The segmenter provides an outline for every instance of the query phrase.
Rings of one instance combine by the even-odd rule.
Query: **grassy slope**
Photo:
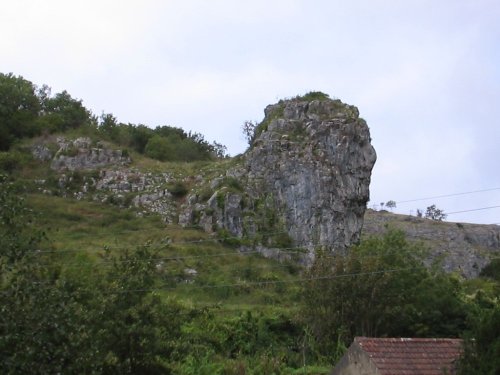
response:
[[[39,215],[39,226],[47,233],[47,239],[42,246],[42,251],[53,251],[52,261],[62,265],[66,272],[77,272],[91,268],[99,270],[107,265],[101,258],[107,250],[115,254],[146,244],[158,251],[158,289],[165,294],[174,294],[189,303],[198,304],[211,304],[222,303],[227,310],[293,308],[296,287],[293,283],[282,285],[264,285],[254,284],[262,281],[291,280],[298,277],[297,268],[290,264],[283,264],[255,255],[241,255],[234,247],[223,244],[201,230],[181,228],[177,225],[165,225],[157,215],[139,217],[134,210],[120,208],[111,205],[39,194],[29,194],[28,203]],[[187,274],[186,269],[194,269],[198,273],[194,277]]]

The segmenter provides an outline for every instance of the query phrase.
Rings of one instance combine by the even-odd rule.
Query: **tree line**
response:
[[[158,126],[153,129],[144,125],[118,123],[115,117],[111,114],[103,114],[96,116],[82,104],[82,100],[74,99],[66,90],[52,95],[50,87],[46,85],[38,86],[20,76],[0,73],[0,152],[5,152],[22,139],[43,135],[66,132],[76,130],[102,139],[111,141],[120,146],[161,161],[183,161],[210,160],[226,156],[227,147],[216,142],[209,143],[201,133],[186,132],[181,128],[169,126]]]

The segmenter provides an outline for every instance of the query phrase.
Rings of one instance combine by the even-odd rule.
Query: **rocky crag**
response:
[[[265,118],[256,129],[252,145],[244,155],[238,157],[226,168],[217,171],[201,170],[194,176],[181,176],[166,170],[161,173],[145,173],[130,167],[130,158],[120,150],[109,150],[102,142],[92,143],[91,139],[81,138],[72,141],[59,137],[53,146],[40,143],[32,148],[36,158],[50,162],[51,168],[58,173],[58,186],[65,195],[71,195],[79,199],[90,199],[117,203],[129,207],[135,207],[144,213],[157,212],[169,223],[178,223],[183,226],[196,226],[208,232],[241,240],[242,250],[259,248],[265,254],[271,255],[284,248],[306,248],[304,260],[312,258],[315,249],[321,247],[341,252],[359,240],[366,203],[369,198],[369,187],[371,171],[377,156],[370,142],[369,129],[356,108],[322,94],[281,101],[265,108]],[[173,187],[181,184],[186,185],[186,195],[181,200]],[[81,189],[68,190],[68,186],[74,186],[79,180],[82,185]],[[45,182],[40,180],[41,190]]]
[[[437,261],[448,272],[457,272],[467,278],[476,277],[482,268],[488,264],[491,258],[500,256],[500,225],[485,225],[437,221],[413,216],[395,214],[385,211],[378,211],[368,210],[365,215],[363,235],[374,235],[382,233],[389,227],[400,229],[405,233],[408,240],[421,242],[429,249],[428,264]]]
[[[261,238],[258,245],[269,248],[283,246],[307,248],[306,260],[313,257],[315,249],[319,247],[342,252],[348,247],[359,240],[366,204],[369,198],[369,187],[371,171],[376,159],[376,154],[370,142],[369,130],[364,120],[360,118],[357,108],[343,103],[339,100],[324,99],[316,100],[291,99],[266,107],[264,121],[258,126],[251,146],[238,166],[227,171],[226,176],[239,183],[241,191],[218,189],[207,202],[201,202],[198,196],[191,196],[181,221],[185,225],[197,224],[208,230],[215,228],[225,229],[233,236],[255,238],[259,233],[274,232],[280,235]]]
[[[341,252],[360,239],[364,219],[363,235],[382,234],[387,225],[402,229],[410,240],[423,241],[430,249],[429,262],[440,259],[446,270],[459,272],[466,277],[476,277],[492,256],[500,254],[500,227],[441,222],[384,212],[364,211],[369,195],[370,175],[376,156],[370,141],[369,129],[355,107],[324,97],[300,98],[281,101],[265,108],[265,118],[256,129],[251,146],[245,154],[230,159],[197,165],[156,163],[157,168],[149,169],[134,162],[127,152],[115,149],[109,144],[83,137],[72,140],[63,137],[40,139],[31,146],[34,157],[48,166],[47,178],[35,180],[35,189],[46,194],[55,194],[71,198],[91,200],[134,209],[138,215],[160,214],[166,223],[198,228],[239,246],[240,251],[258,251],[267,256],[282,259],[294,258],[308,263],[313,257],[315,249],[320,247]]]

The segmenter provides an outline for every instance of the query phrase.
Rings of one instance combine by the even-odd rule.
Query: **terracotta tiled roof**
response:
[[[439,375],[452,373],[454,363],[459,357],[462,351],[462,340],[458,339],[438,338],[434,339],[422,338],[378,338],[356,337],[354,341],[367,353],[379,371],[380,375]]]

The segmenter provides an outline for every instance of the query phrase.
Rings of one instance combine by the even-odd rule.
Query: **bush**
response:
[[[28,160],[28,156],[26,154],[15,151],[9,152],[0,152],[0,172],[2,172],[10,174],[16,170],[17,170]]]
[[[180,198],[184,196],[188,193],[188,189],[184,182],[178,181],[177,181],[172,184],[167,185],[167,189],[175,198]]]
[[[497,258],[497,259],[490,260],[492,261],[485,267],[484,267],[480,273],[481,278],[482,277],[487,277],[500,282],[500,259]]]
[[[298,96],[293,99],[297,100],[304,101],[323,100],[327,100],[330,99],[329,95],[319,91],[311,91],[301,96]]]

